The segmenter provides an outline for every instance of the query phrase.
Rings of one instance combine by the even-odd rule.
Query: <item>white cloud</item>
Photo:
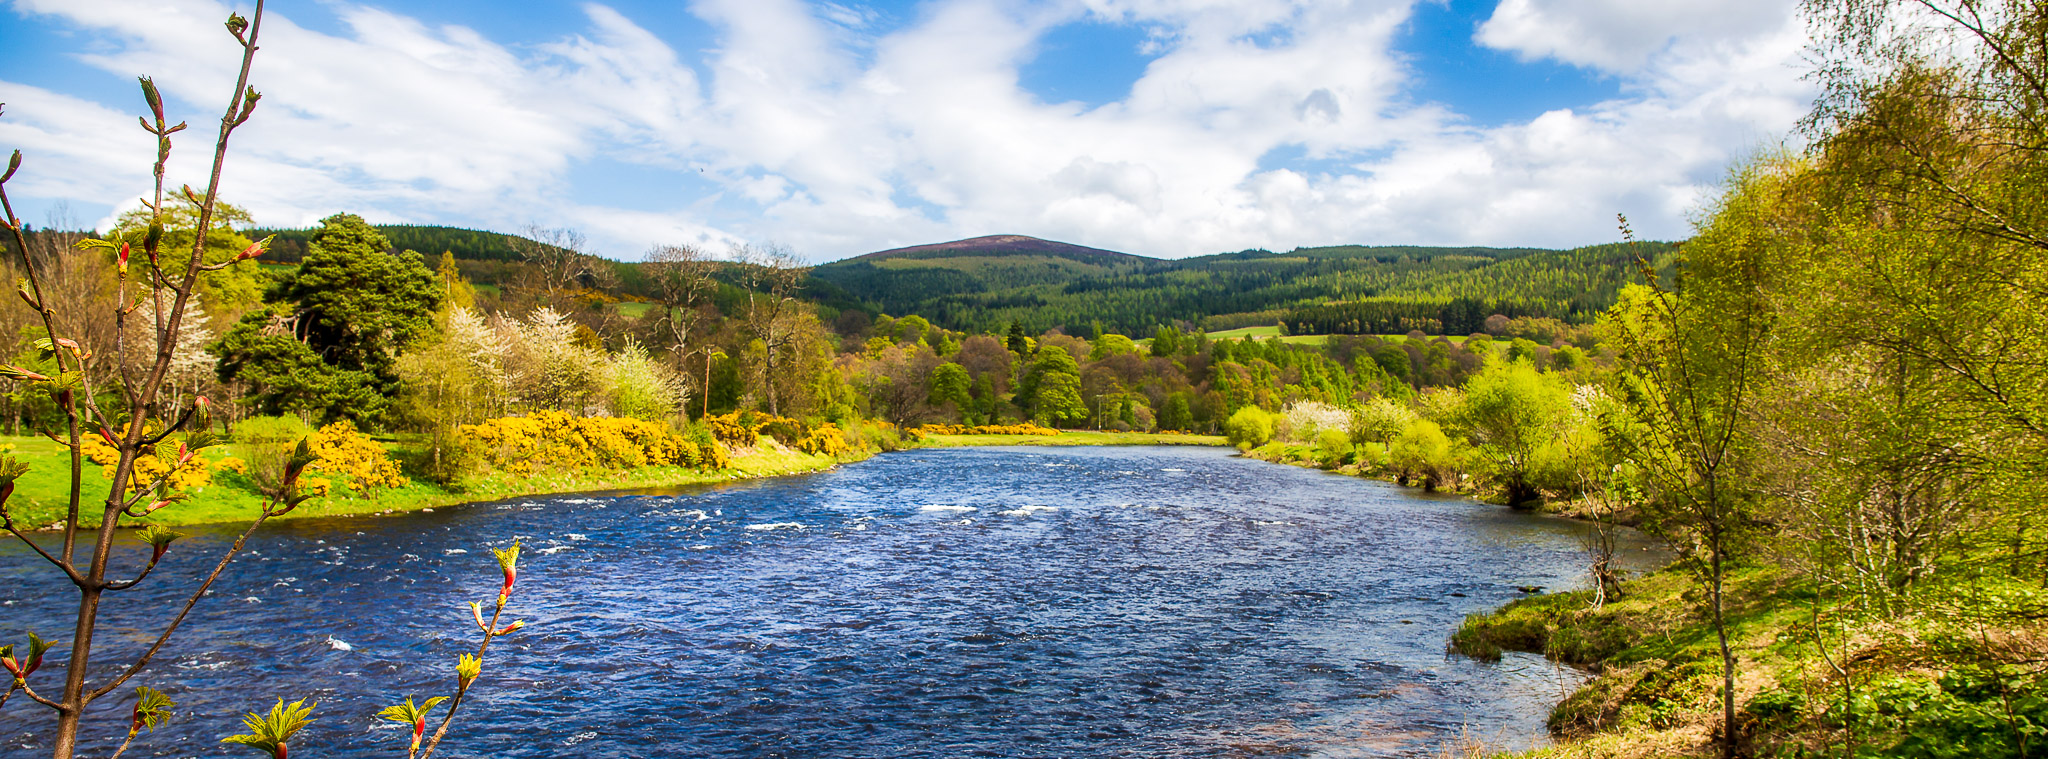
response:
[[[1526,59],[1552,58],[1567,63],[1624,74],[1635,73],[1655,55],[1673,47],[1686,48],[1754,37],[1774,32],[1792,17],[1794,7],[1783,0],[1680,0],[1669,2],[1645,2],[1641,0],[1501,0],[1491,17],[1479,27],[1475,39],[1486,46],[1517,52]]]
[[[690,57],[606,5],[585,5],[589,27],[538,46],[509,47],[462,27],[431,27],[394,12],[334,4],[346,32],[326,35],[269,15],[254,80],[267,97],[230,157],[227,192],[265,223],[299,225],[345,209],[379,220],[515,229],[528,222],[581,225],[605,254],[632,259],[652,243],[779,240],[816,259],[991,233],[1020,233],[1154,255],[1180,256],[1243,248],[1345,243],[1568,245],[1612,239],[1613,213],[1626,210],[1646,235],[1683,236],[1689,207],[1711,190],[1727,163],[1780,138],[1810,96],[1794,68],[1804,38],[1782,2],[1715,15],[1594,0],[1505,0],[1478,36],[1484,44],[1603,69],[1626,80],[1626,98],[1491,129],[1475,129],[1441,106],[1412,104],[1404,91],[1413,76],[1395,50],[1411,0],[1060,0],[1038,5],[995,0],[937,0],[904,26],[877,32],[878,17],[858,6],[779,0],[697,0],[690,11],[718,31],[716,48]],[[23,175],[16,192],[120,206],[146,191],[150,142],[127,115],[78,98],[3,81],[0,138],[50,164],[91,170]],[[27,0],[16,7],[96,30],[116,44],[76,62],[123,74],[152,72],[180,105],[215,102],[232,84],[236,52],[217,26],[227,7],[207,2]],[[1099,106],[1045,102],[1019,86],[1020,72],[1054,26],[1102,19],[1145,29],[1154,57],[1125,99]],[[594,160],[648,166],[677,178],[638,189],[633,207],[611,207],[583,196],[576,170]],[[202,176],[207,113],[183,106],[192,123],[172,176]],[[1319,169],[1260,169],[1263,156],[1293,150]]]

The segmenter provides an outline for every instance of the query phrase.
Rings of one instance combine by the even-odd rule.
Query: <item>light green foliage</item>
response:
[[[1174,327],[1159,327],[1155,332],[1150,347],[1150,354],[1155,357],[1169,357],[1181,354],[1184,337],[1181,331]]]
[[[1439,425],[1426,419],[1416,419],[1405,427],[1388,447],[1389,466],[1396,472],[1397,479],[1403,483],[1420,482],[1427,490],[1436,490],[1450,483],[1458,468],[1451,440]]]
[[[225,321],[237,320],[244,312],[259,306],[268,280],[255,261],[244,261],[216,271],[200,273],[197,295],[207,304],[215,316]],[[161,218],[165,230],[159,245],[159,265],[166,274],[181,274],[191,254],[199,217],[199,207],[184,197],[172,194],[166,200]],[[235,260],[253,241],[236,231],[236,225],[247,227],[252,219],[245,209],[226,203],[217,203],[210,219],[211,226],[202,259],[202,264],[213,265]],[[137,208],[122,214],[116,221],[112,234],[130,245],[136,261],[143,257],[143,247],[152,216],[148,208]]]
[[[1193,419],[1186,394],[1177,392],[1169,395],[1166,403],[1158,417],[1158,427],[1163,430],[1184,431],[1193,427]]]
[[[287,755],[287,746],[292,737],[309,722],[312,708],[304,705],[303,699],[288,705],[279,698],[276,705],[266,714],[250,713],[243,720],[248,733],[225,738],[220,742],[243,745],[281,759]]]
[[[1582,349],[1575,346],[1565,346],[1554,350],[1549,359],[1550,368],[1557,371],[1571,371],[1587,366],[1589,360],[1586,352]]]
[[[1349,431],[1353,440],[1359,443],[1388,443],[1418,417],[1405,403],[1384,397],[1377,397],[1352,410]]]
[[[1342,428],[1323,428],[1316,437],[1319,462],[1326,468],[1333,468],[1345,463],[1351,458],[1354,447],[1348,434]]]
[[[929,321],[917,315],[910,315],[895,320],[891,328],[890,336],[898,342],[905,343],[928,343],[935,342],[930,339],[933,328]]]
[[[1536,357],[1538,345],[1533,341],[1523,338],[1515,338],[1510,344],[1505,356],[1510,362],[1533,361]]]
[[[1568,389],[1556,375],[1541,373],[1528,361],[1514,360],[1492,362],[1466,384],[1464,416],[1472,445],[1483,465],[1481,472],[1500,488],[1502,496],[1509,505],[1518,505],[1539,496],[1531,477],[1538,449],[1551,443],[1559,434],[1571,409]]]
[[[1050,346],[1039,351],[1016,385],[1015,402],[1021,407],[1032,410],[1033,415],[1037,414],[1037,396],[1040,391],[1040,386],[1047,376],[1053,374],[1067,374],[1075,377],[1076,397],[1078,397],[1078,377],[1080,370],[1078,363],[1065,349],[1057,346]]]
[[[1144,350],[1128,337],[1120,334],[1105,334],[1093,341],[1092,347],[1087,359],[1091,361],[1099,361],[1109,356],[1125,354],[1144,354]]]
[[[1246,406],[1233,413],[1224,424],[1226,440],[1242,449],[1254,448],[1264,445],[1272,440],[1278,420],[1278,416],[1254,406]]]
[[[606,385],[610,409],[614,415],[658,422],[668,420],[675,415],[685,399],[679,382],[664,365],[657,362],[635,341],[628,339],[620,350],[610,357],[606,370]]]
[[[1088,409],[1080,394],[1080,378],[1076,375],[1064,372],[1049,372],[1042,377],[1034,398],[1034,417],[1042,423],[1055,427],[1085,419],[1088,415]]]

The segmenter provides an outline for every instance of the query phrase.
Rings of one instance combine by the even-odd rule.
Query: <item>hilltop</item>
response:
[[[815,266],[805,293],[829,311],[860,310],[874,314],[919,315],[950,329],[1001,332],[1014,322],[1035,333],[1056,326],[1081,334],[1100,322],[1106,329],[1142,335],[1159,326],[1179,324],[1213,330],[1282,324],[1301,334],[1423,332],[1461,336],[1477,330],[1488,315],[1542,316],[1583,323],[1611,304],[1619,287],[1635,275],[1637,255],[1649,256],[1660,269],[1667,267],[1676,246],[1664,243],[1598,245],[1571,249],[1346,245],[1297,248],[1283,252],[1255,249],[1170,260],[1020,235],[1004,234],[883,250]],[[470,281],[492,288],[513,283],[521,266],[520,244],[537,244],[512,234],[439,226],[376,225],[396,248],[416,250],[431,259],[449,251]],[[638,263],[611,262],[617,273],[613,296],[643,298],[654,295]],[[298,261],[311,230],[255,230],[250,235],[279,234],[270,262]]]
[[[881,251],[820,265],[812,274],[863,309],[898,315],[916,313],[948,328],[999,332],[1015,321],[1033,332],[1056,326],[1085,331],[1098,321],[1111,330],[1148,335],[1152,327],[1183,322],[1213,329],[1282,323],[1318,332],[1390,332],[1470,333],[1490,314],[1552,317],[1575,322],[1589,321],[1633,274],[1636,255],[1667,259],[1672,245],[1653,243],[1634,249],[1612,244],[1572,249],[1344,245],[1277,252],[1255,249],[1172,261],[1016,235],[999,235]]]

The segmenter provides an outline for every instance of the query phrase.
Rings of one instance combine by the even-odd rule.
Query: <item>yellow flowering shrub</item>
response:
[[[127,491],[134,492],[145,491],[168,476],[167,486],[172,492],[201,488],[211,484],[212,476],[209,464],[202,456],[194,455],[182,465],[177,465],[179,443],[166,442],[159,445],[154,453],[143,453],[137,457]],[[81,438],[80,450],[87,459],[102,466],[103,475],[112,479],[119,460],[118,448],[96,435],[87,435]]]
[[[722,468],[730,463],[715,443],[708,446],[672,434],[661,424],[625,417],[573,417],[560,411],[543,411],[527,417],[505,417],[457,428],[462,443],[496,469],[522,477],[547,468],[571,469],[592,467],[622,469],[650,466],[689,466],[701,468]]]
[[[239,457],[230,456],[222,459],[213,465],[217,469],[240,475],[246,475],[248,472],[248,463]]]
[[[711,431],[717,442],[733,448],[752,446],[757,442],[762,427],[766,426],[766,422],[751,412],[740,412],[736,411],[724,415],[706,416],[703,421]]]
[[[384,487],[400,487],[410,482],[401,474],[398,464],[391,460],[385,447],[359,432],[350,421],[342,420],[323,427],[310,436],[308,442],[316,460],[307,469],[343,477],[356,490],[366,491]]]
[[[827,422],[811,429],[797,441],[794,447],[803,452],[818,455],[838,456],[852,450],[845,434],[836,424]]]
[[[1019,424],[966,426],[950,424],[928,424],[918,427],[915,431],[922,435],[1024,435],[1055,436],[1059,434],[1057,430],[1029,422]]]

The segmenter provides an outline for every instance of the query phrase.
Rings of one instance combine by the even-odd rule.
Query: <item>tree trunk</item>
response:
[[[1736,759],[1739,753],[1735,717],[1735,661],[1729,639],[1725,617],[1724,580],[1724,568],[1720,551],[1714,550],[1710,563],[1710,599],[1712,615],[1722,663],[1723,677],[1721,700],[1723,720],[1721,750],[1722,759]]]

